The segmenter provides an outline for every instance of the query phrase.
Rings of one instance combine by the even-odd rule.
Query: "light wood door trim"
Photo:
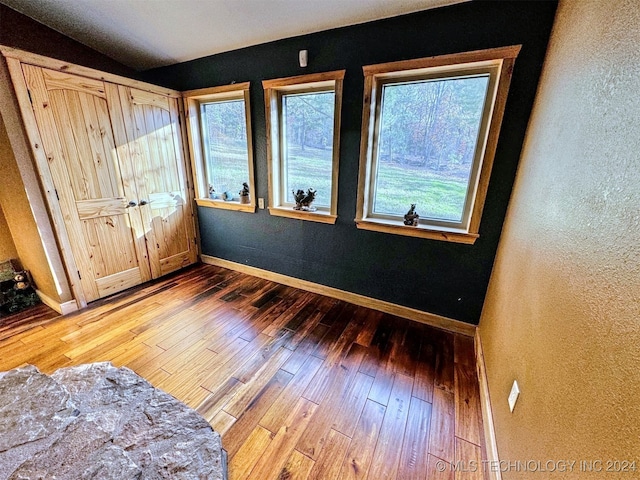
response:
[[[44,192],[62,258],[64,262],[71,289],[77,303],[80,308],[86,307],[87,303],[80,277],[64,222],[62,211],[58,201],[52,176],[49,170],[48,160],[43,147],[43,141],[38,129],[35,115],[30,102],[30,97],[27,84],[22,70],[22,66],[19,60],[7,57],[6,61],[11,78],[29,142],[36,164],[38,173]]]
[[[179,135],[181,153],[184,160],[182,163],[185,170],[185,178],[189,203],[189,227],[191,232],[193,232],[194,240],[192,252],[191,262],[194,263],[198,261],[201,250],[199,235],[195,233],[199,231],[198,218],[196,214],[196,186],[194,180],[193,169],[194,167],[191,161],[188,131],[187,111],[185,102],[181,101],[176,101],[177,106],[180,130]],[[252,200],[255,205],[255,189],[251,192]],[[253,170],[253,161],[250,166]]]
[[[79,76],[137,88],[137,89],[156,93],[170,97],[177,98],[181,97],[180,92],[174,90],[121,76],[70,63],[68,62],[47,57],[11,47],[0,45],[0,52],[8,59],[13,59],[17,60],[21,63],[29,64],[46,68]]]
[[[86,78],[64,72],[60,72],[48,69],[43,69],[43,74],[46,81],[48,91],[49,90],[59,89],[66,90],[74,90],[80,92],[87,93],[102,98],[106,98],[105,93],[104,83],[103,81]]]
[[[196,234],[197,230],[195,210],[195,191],[192,179],[191,165],[189,160],[189,156],[184,105],[183,101],[177,100],[171,102],[171,114],[176,121],[178,128],[176,128],[176,122],[172,123],[174,130],[174,137],[178,143],[175,144],[176,152],[176,156],[179,160],[181,178],[180,183],[185,186],[186,200],[186,219],[188,231],[191,235],[192,239],[191,246],[189,253],[189,264],[197,262],[199,258],[199,249],[198,240]],[[250,168],[250,174],[253,175],[252,170],[253,166],[251,161]],[[255,188],[251,193],[252,197],[255,196]],[[253,201],[255,205],[255,198]],[[250,131],[248,133],[250,137]]]

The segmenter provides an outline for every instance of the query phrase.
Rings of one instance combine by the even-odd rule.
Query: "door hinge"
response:
[[[81,280],[82,278],[79,270],[77,271],[79,279]]]
[[[31,92],[30,90],[27,90],[30,103],[33,105],[33,102]]]
[[[60,200],[59,195],[57,191],[57,189],[54,189],[58,202]]]

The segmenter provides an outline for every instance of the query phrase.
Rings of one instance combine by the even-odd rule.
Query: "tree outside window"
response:
[[[515,46],[375,65],[363,67],[365,82],[360,167],[356,219],[358,228],[396,234],[473,244],[477,237],[513,66],[520,47]],[[405,221],[404,215],[414,206],[420,221]]]
[[[274,215],[325,223],[335,223],[337,216],[337,194],[340,118],[344,70],[264,81],[268,152],[269,188],[269,212]],[[305,192],[310,189],[316,192],[312,210],[299,211],[292,209],[295,205],[294,192],[301,190]]]
[[[256,205],[249,100],[249,82],[183,92],[185,105],[189,143],[193,169],[196,203],[200,206],[255,213]],[[249,195],[240,195],[245,183],[248,187]]]

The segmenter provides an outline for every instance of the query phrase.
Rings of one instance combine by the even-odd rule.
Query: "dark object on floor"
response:
[[[4,282],[7,281],[12,280],[14,275],[16,271],[21,270],[16,260],[6,260],[0,262],[0,282]]]
[[[4,315],[16,313],[41,302],[33,287],[32,281],[28,271],[22,270],[19,266],[17,261],[13,260],[0,262],[0,317]]]
[[[17,478],[40,478],[44,471],[48,478],[99,478],[105,480],[124,480],[146,478],[198,479],[222,480],[226,478],[223,469],[225,463],[220,437],[200,415],[168,394],[156,388],[127,368],[117,368],[106,362],[59,369],[51,377],[41,373],[33,365],[0,374],[0,402],[2,413],[0,417],[0,479]]]
[[[40,299],[32,287],[30,287],[24,290],[19,290],[12,288],[5,291],[4,290],[0,292],[0,316],[16,313],[41,303]]]

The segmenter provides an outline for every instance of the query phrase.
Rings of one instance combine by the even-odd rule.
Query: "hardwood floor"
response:
[[[58,316],[58,313],[43,303],[30,307],[20,312],[11,314],[4,314],[0,313],[0,340],[13,336],[22,331],[27,330]]]
[[[224,448],[229,452],[229,479],[368,479],[372,480],[483,479],[484,441],[472,338],[446,332],[386,314],[217,267],[200,265],[166,278],[94,303],[89,309],[68,316],[36,321],[36,325],[26,330],[20,321],[12,333],[10,325],[0,340],[0,372],[30,363],[49,374],[59,367],[106,360],[131,369],[200,412],[222,436]],[[440,461],[458,463],[459,471]],[[474,473],[471,462],[481,466]]]

